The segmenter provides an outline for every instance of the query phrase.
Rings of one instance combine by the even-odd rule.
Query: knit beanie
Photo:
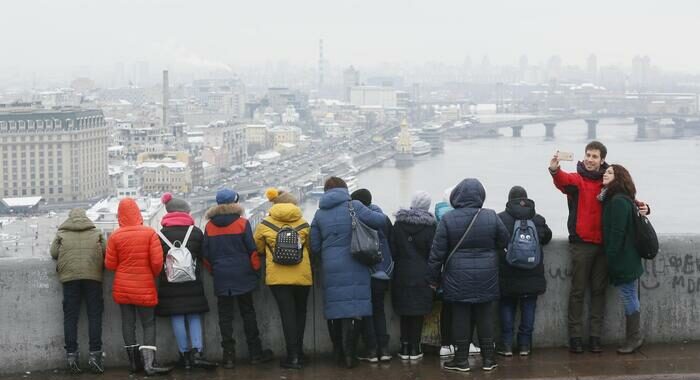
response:
[[[415,193],[411,201],[410,209],[417,209],[422,210],[429,211],[431,203],[431,198],[430,194],[424,191],[419,191]]]
[[[167,192],[162,195],[161,200],[164,205],[166,210],[168,213],[173,212],[184,212],[189,213],[191,210],[189,204],[185,200],[173,197],[171,193]]]
[[[238,193],[232,190],[227,188],[223,188],[218,191],[216,195],[216,201],[219,205],[223,204],[238,203],[239,199]]]
[[[510,189],[509,193],[508,198],[509,201],[514,199],[527,198],[528,196],[526,191],[523,187],[519,186],[514,186]]]
[[[268,188],[265,193],[266,196],[269,201],[275,204],[288,203],[296,205],[299,204],[297,200],[289,191],[279,190],[275,188]]]
[[[372,202],[372,196],[369,190],[362,188],[364,189],[359,189],[355,191],[351,194],[351,199],[353,200],[357,200],[364,204],[365,206],[369,206]]]

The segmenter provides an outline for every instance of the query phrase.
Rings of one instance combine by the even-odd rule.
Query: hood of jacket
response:
[[[95,227],[94,223],[87,217],[84,209],[75,209],[71,210],[67,219],[60,225],[59,230],[74,231],[83,231],[96,228]]]
[[[120,201],[118,208],[118,221],[120,227],[126,227],[142,225],[143,224],[143,220],[140,209],[138,205],[134,199],[130,198],[125,198]]]
[[[229,225],[239,218],[244,214],[244,209],[239,204],[235,203],[231,203],[229,204],[225,204],[217,205],[212,207],[206,212],[205,217],[211,221],[215,225],[221,227]]]
[[[460,182],[453,190],[450,196],[450,203],[455,209],[468,207],[469,208],[482,208],[486,196],[484,187],[479,180],[472,178],[467,178]]]
[[[436,224],[436,220],[434,215],[428,211],[424,210],[416,209],[399,209],[395,214],[395,222],[402,222],[407,224],[418,225],[432,225]]]
[[[282,222],[288,223],[292,223],[297,221],[302,218],[302,213],[301,209],[297,206],[293,204],[289,203],[282,203],[273,205],[270,209],[269,213],[273,218]]]
[[[533,200],[525,198],[516,198],[507,202],[506,207],[506,212],[510,215],[517,220],[528,219],[532,219],[536,214],[535,208],[535,204]]]
[[[325,192],[322,196],[319,202],[319,208],[324,209],[331,209],[344,202],[346,203],[351,200],[350,195],[347,188],[334,188]]]

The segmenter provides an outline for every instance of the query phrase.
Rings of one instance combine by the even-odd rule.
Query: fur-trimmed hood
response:
[[[214,206],[209,209],[205,214],[205,218],[211,220],[212,223],[218,226],[226,226],[232,223],[239,218],[244,215],[244,211],[243,207],[239,204],[235,203],[230,203],[228,204],[223,204]]]
[[[399,209],[395,214],[395,218],[396,222],[401,222],[409,224],[422,225],[432,225],[436,224],[436,220],[433,214],[428,211],[417,209]]]

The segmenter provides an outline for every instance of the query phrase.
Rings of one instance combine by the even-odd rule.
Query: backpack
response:
[[[272,259],[273,263],[281,265],[295,265],[300,263],[303,258],[303,246],[299,232],[304,229],[309,227],[308,223],[304,223],[294,228],[288,225],[279,227],[266,220],[260,222],[277,233],[275,247],[272,251]]]
[[[633,221],[634,235],[633,244],[640,257],[644,259],[651,260],[655,258],[659,250],[659,244],[656,232],[651,223],[646,216],[640,214],[639,209],[634,201],[630,197],[624,196],[631,202],[633,209],[633,213],[632,217]]]
[[[185,237],[182,242],[176,241],[173,243],[168,240],[161,231],[156,231],[160,237],[166,244],[169,248],[166,254],[164,265],[164,272],[169,283],[179,283],[192,281],[196,280],[196,262],[188,248],[186,246],[194,226],[189,226]],[[174,243],[178,243],[177,247]]]
[[[516,220],[511,238],[507,248],[506,259],[507,263],[514,267],[524,269],[532,269],[539,265],[542,260],[542,251],[534,222],[530,219],[528,220]]]

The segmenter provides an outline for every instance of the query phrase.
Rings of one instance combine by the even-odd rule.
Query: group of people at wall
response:
[[[125,197],[118,207],[119,228],[106,241],[82,209],[73,209],[59,230],[50,250],[63,286],[64,333],[68,368],[75,373],[81,372],[77,339],[77,324],[81,301],[86,300],[90,342],[88,365],[93,373],[104,372],[101,332],[103,306],[102,291],[103,267],[116,272],[111,295],[120,306],[124,344],[132,373],[143,369],[147,375],[166,373],[173,368],[157,364],[155,316],[170,317],[182,367],[214,368],[218,366],[203,355],[202,314],[210,311],[201,277],[204,268],[213,275],[223,356],[221,364],[225,369],[235,367],[235,341],[233,337],[234,303],[238,303],[251,362],[255,364],[273,360],[273,352],[262,347],[253,300],[264,261],[264,278],[278,305],[288,354],[280,363],[283,368],[301,369],[309,359],[302,353],[308,296],[314,280],[322,282],[325,316],[337,364],[352,369],[359,360],[373,362],[392,360],[383,301],[390,286],[394,312],[400,316],[400,359],[410,360],[422,359],[421,339],[424,317],[430,313],[436,298],[442,299],[441,328],[443,352],[455,354],[444,365],[445,370],[469,371],[468,353],[477,331],[483,370],[496,369],[496,355],[530,354],[537,298],[546,291],[543,261],[530,270],[513,267],[504,258],[516,221],[533,220],[540,244],[546,245],[553,234],[522,186],[511,188],[505,210],[498,214],[482,207],[487,195],[478,179],[466,178],[452,189],[447,200],[436,204],[432,214],[430,194],[420,191],[413,196],[410,207],[396,211],[393,225],[364,188],[351,193],[341,177],[328,178],[313,221],[308,225],[292,193],[270,188],[265,193],[272,204],[269,213],[253,232],[235,191],[221,188],[216,195],[217,205],[207,211],[204,232],[195,226],[187,201],[165,194],[162,198],[167,212],[162,220],[160,234],[144,224],[136,201]],[[650,210],[646,204],[635,200],[636,189],[626,168],[605,163],[607,148],[597,140],[588,144],[574,174],[562,171],[556,154],[548,166],[556,187],[568,197],[572,279],[568,316],[571,352],[583,352],[583,294],[588,287],[591,291],[589,349],[600,353],[605,289],[609,282],[619,288],[626,315],[626,337],[618,353],[632,353],[641,346],[640,307],[635,282],[643,272],[641,261],[631,241],[632,215],[637,209],[646,214]],[[353,217],[378,231],[382,261],[369,267],[351,256]],[[171,242],[184,242],[196,264],[196,280],[170,284],[162,269]],[[297,265],[279,265],[272,258],[280,227],[288,226],[298,231],[303,257]],[[516,340],[514,336],[514,319],[518,305],[522,314]],[[136,340],[136,319],[143,325],[143,343]],[[497,342],[494,321],[500,319],[500,337]],[[357,351],[359,338],[364,339],[364,350]]]

